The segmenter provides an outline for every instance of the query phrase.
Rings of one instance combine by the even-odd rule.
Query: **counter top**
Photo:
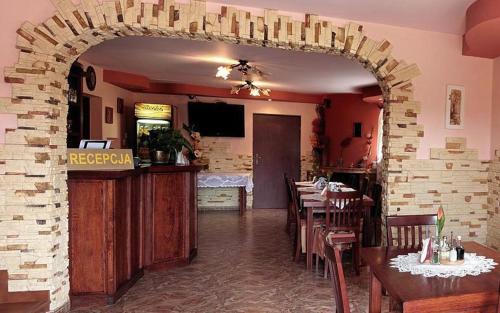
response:
[[[107,170],[85,171],[68,171],[68,179],[100,179],[104,180],[113,179],[118,179],[126,177],[139,175],[145,173],[153,173],[186,172],[198,172],[207,168],[207,165],[193,165],[185,166],[151,165],[145,166],[128,170]]]

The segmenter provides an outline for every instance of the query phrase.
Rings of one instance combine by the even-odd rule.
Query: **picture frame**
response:
[[[464,129],[465,109],[465,90],[464,86],[456,85],[447,85],[446,100],[445,123],[447,129]]]
[[[113,108],[111,107],[105,107],[105,123],[109,124],[113,124]]]

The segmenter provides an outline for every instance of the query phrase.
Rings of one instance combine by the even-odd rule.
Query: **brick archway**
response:
[[[396,208],[388,200],[397,183],[405,179],[401,174],[403,160],[416,159],[416,150],[424,129],[416,123],[420,105],[413,101],[412,79],[420,74],[416,65],[392,57],[392,45],[386,40],[377,41],[365,36],[361,25],[353,23],[337,27],[328,21],[322,21],[315,15],[305,14],[305,21],[295,21],[290,17],[281,15],[275,10],[265,10],[262,17],[231,7],[223,7],[219,13],[206,12],[206,3],[195,0],[188,4],[178,4],[171,0],[159,0],[158,4],[142,3],[138,0],[105,0],[102,4],[95,0],[83,0],[76,6],[69,0],[52,0],[59,11],[52,17],[37,26],[26,21],[17,31],[18,37],[16,47],[20,50],[18,64],[5,69],[5,82],[12,84],[12,97],[0,99],[0,113],[17,114],[17,128],[6,130],[6,142],[0,154],[0,170],[2,189],[0,193],[0,209],[14,217],[10,223],[0,223],[0,231],[12,230],[12,236],[7,236],[9,254],[5,266],[10,271],[27,273],[20,279],[8,281],[12,290],[32,289],[49,289],[51,293],[51,310],[63,307],[69,300],[67,196],[66,173],[66,153],[67,77],[72,62],[91,47],[104,41],[127,36],[149,36],[222,41],[235,44],[254,45],[340,55],[356,60],[377,77],[385,96],[382,180],[384,189],[383,213],[395,212]]]

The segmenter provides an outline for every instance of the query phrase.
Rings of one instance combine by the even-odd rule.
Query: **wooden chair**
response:
[[[499,293],[498,294],[499,296],[497,308],[497,313],[500,313],[500,284],[499,286]]]
[[[306,221],[304,216],[301,214],[300,205],[300,199],[294,179],[289,179],[289,182],[292,196],[292,200],[293,214],[295,218],[296,223],[295,252],[295,256],[294,258],[297,263],[300,259],[302,248],[302,226],[305,226]],[[324,223],[324,218],[315,218],[312,224],[316,227],[318,227]]]
[[[320,243],[324,246],[324,242],[325,238],[330,238],[335,244],[349,245],[352,249],[353,263],[356,274],[359,275],[360,271],[360,258],[361,236],[363,213],[363,195],[356,191],[348,192],[332,192],[328,191],[326,196],[329,201],[326,208],[324,230],[316,236],[315,241]],[[322,252],[325,247],[321,247],[317,250],[321,251],[316,256],[316,269],[318,269],[319,258],[323,257]],[[325,262],[324,273],[325,279],[328,273],[328,268]]]
[[[387,236],[387,246],[396,246],[395,244],[397,241],[397,247],[401,249],[413,249],[411,250],[421,249],[422,240],[434,234],[430,231],[430,227],[436,225],[437,215],[433,214],[427,215],[412,215],[390,216],[386,216]],[[393,237],[394,228],[396,229],[397,237]],[[418,240],[416,239],[418,234]]]
[[[387,238],[387,246],[396,246],[400,249],[405,249],[416,250],[421,249],[422,240],[431,236],[432,234],[430,227],[436,225],[437,218],[437,214],[431,214],[427,215],[412,215],[390,216],[386,216]],[[392,310],[399,310],[402,306],[399,302],[390,297],[390,303],[389,305]],[[393,231],[395,230],[397,234],[396,238],[393,237]]]
[[[291,182],[286,173],[284,173],[284,180],[286,187],[288,199],[287,214],[286,232],[290,235],[290,233],[294,224],[296,228],[296,220],[295,213],[292,201],[292,191]]]
[[[349,299],[345,277],[342,265],[342,250],[337,246],[325,240],[325,264],[328,268],[331,273],[331,278],[335,301],[336,307],[336,313],[350,313]],[[391,310],[389,313],[395,313],[400,311]]]
[[[330,244],[325,238],[325,267],[327,267],[329,272],[331,272],[331,280],[332,282],[337,313],[350,313],[349,301],[343,268],[342,265],[341,251],[338,247],[330,245]]]
[[[372,212],[373,230],[374,234],[373,236],[373,240],[372,244],[375,246],[380,246],[382,239],[382,216],[381,218],[382,212],[382,186],[379,184],[374,184],[371,195],[374,205]]]

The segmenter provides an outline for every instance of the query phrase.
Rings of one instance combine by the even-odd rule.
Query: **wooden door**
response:
[[[254,114],[253,121],[253,168],[254,190],[253,195],[254,197],[253,208],[286,208],[288,203],[287,194],[283,177],[284,173],[298,180],[300,176],[300,144],[301,122],[300,116],[273,115],[263,114]]]
[[[96,139],[100,140],[103,139],[102,132],[103,124],[102,103],[102,99],[103,98],[87,94],[83,94],[83,101],[84,105],[87,101],[89,104],[89,129],[90,127],[89,133],[89,137],[85,137],[85,139]]]

